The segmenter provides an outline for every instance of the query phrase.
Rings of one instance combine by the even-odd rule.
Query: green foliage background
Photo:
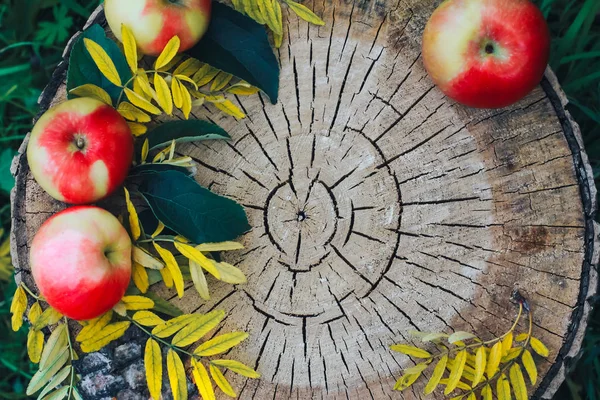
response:
[[[66,42],[75,30],[81,27],[91,12],[102,1],[98,0],[0,0],[0,225],[8,230],[10,214],[9,193],[13,183],[9,170],[11,160],[18,146],[31,127],[31,121],[37,112],[37,99],[59,61]],[[571,102],[569,109],[581,127],[596,178],[600,179],[600,0],[535,0],[548,20],[553,39],[551,64]],[[12,282],[0,282],[0,398],[7,399],[27,398],[24,393],[27,382],[35,370],[28,361],[25,347],[26,331],[11,333],[9,307],[15,287]],[[600,400],[600,308],[596,307],[585,341],[583,355],[573,364],[570,377],[557,394],[556,399],[581,399]]]

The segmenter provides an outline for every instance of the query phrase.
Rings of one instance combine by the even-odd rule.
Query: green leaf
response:
[[[178,143],[211,140],[224,140],[231,139],[230,135],[223,129],[219,126],[210,122],[201,120],[182,120],[180,121],[171,121],[162,123],[158,125],[147,134],[150,150],[152,150],[164,145],[170,145],[173,139]]]
[[[125,57],[115,42],[107,38],[104,30],[100,25],[96,24],[86,30],[77,40],[72,49],[69,62],[69,68],[67,78],[67,90],[69,99],[76,97],[68,92],[75,88],[87,84],[93,84],[105,90],[111,97],[113,104],[117,104],[121,91],[119,87],[110,82],[100,71],[85,47],[83,39],[87,38],[92,40],[103,48],[111,58],[118,72],[122,82],[127,82],[132,78],[132,73],[128,65]]]
[[[279,86],[279,65],[271,47],[267,34],[263,26],[229,7],[213,1],[211,23],[207,32],[198,44],[186,52],[190,56],[237,77],[264,91],[269,97],[273,104],[277,103]]]
[[[215,194],[201,186],[192,178],[181,173],[173,171],[166,171],[161,173],[150,173],[142,175],[139,191],[146,200],[158,220],[162,221],[167,227],[197,244],[228,241],[233,240],[249,230],[250,226],[244,209],[233,200]]]
[[[38,370],[35,374],[30,381],[26,391],[27,395],[31,395],[43,388],[45,384],[49,382],[54,375],[66,364],[69,358],[69,348],[64,348],[57,356],[57,357],[49,362],[47,368]]]

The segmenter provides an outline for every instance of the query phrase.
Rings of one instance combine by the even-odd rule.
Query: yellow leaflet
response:
[[[60,384],[70,375],[72,371],[72,367],[69,365],[67,365],[55,375],[38,396],[38,399],[42,399],[47,400],[44,396],[55,388]],[[69,389],[66,385],[64,388]]]
[[[148,77],[146,73],[143,69],[139,69],[136,77],[134,82],[139,87],[134,86],[134,92],[138,94],[143,98],[147,100],[153,99],[155,96],[155,91],[151,88]]]
[[[522,362],[530,379],[532,385],[535,385],[537,381],[537,375],[538,377],[537,369],[536,365],[531,354],[528,350],[525,350],[522,357]]]
[[[131,201],[129,191],[125,188],[124,188],[126,203],[127,208],[129,216],[129,223],[131,231],[132,236],[135,242],[137,241],[141,235],[141,229],[138,215],[134,205]]]
[[[132,267],[132,278],[136,287],[143,293],[146,293],[149,287],[149,279],[148,274],[145,268],[141,265],[139,263],[133,262]]]
[[[409,368],[408,368],[403,371],[407,374],[414,374],[419,373],[425,370],[429,365],[429,363],[425,362],[423,363],[421,363]]]
[[[247,338],[248,334],[244,332],[232,332],[232,333],[221,335],[206,342],[202,344],[195,349],[194,354],[205,357],[214,355],[222,353],[228,350],[237,345]]]
[[[234,398],[237,396],[235,392],[221,371],[216,367],[212,363],[209,366],[211,376],[217,385],[223,392],[225,394],[229,396]]]
[[[424,390],[424,394],[428,395],[434,391],[438,385],[444,373],[446,365],[448,360],[448,356],[444,355],[440,360],[434,369],[431,377]]]
[[[156,229],[152,235],[150,236],[153,238],[155,238],[165,229],[165,225],[160,221],[159,221]]]
[[[175,65],[179,64],[182,59],[183,59],[183,55],[181,54],[177,54],[167,65],[157,70],[161,72],[166,72],[172,70],[175,66]]]
[[[191,76],[195,73],[202,67],[202,63],[198,60],[193,58],[189,58],[183,62],[173,71],[173,75],[177,76],[178,75],[183,75],[187,77]]]
[[[160,109],[151,103],[147,99],[143,97],[139,94],[131,90],[132,89],[125,88],[125,94],[127,98],[131,103],[140,108],[152,114],[156,115],[160,115],[161,113]]]
[[[40,370],[46,369],[62,352],[62,351],[67,349],[68,340],[66,326],[65,324],[59,324],[56,328],[52,333],[49,338],[43,350],[41,358],[39,365]]]
[[[159,270],[164,268],[164,264],[154,257],[149,253],[140,247],[134,246],[133,251],[133,260],[146,268],[152,269]]]
[[[194,315],[194,317],[187,326],[186,326],[176,334],[172,341],[172,345],[179,347],[185,347],[196,342],[206,335],[210,331],[214,329],[223,319],[225,316],[225,312],[221,310],[213,311],[204,315]]]
[[[232,3],[234,7],[234,9],[242,13],[245,13],[244,7],[242,1],[243,0],[232,0]]]
[[[172,288],[174,284],[173,277],[168,268],[165,268],[159,271],[162,277],[164,283],[167,288]]]
[[[513,388],[513,392],[516,400],[528,400],[528,396],[527,389],[523,375],[519,364],[516,363],[511,366],[509,374],[511,383]]]
[[[247,282],[247,279],[244,273],[238,268],[230,264],[224,262],[218,263],[213,261],[214,266],[215,266],[219,273],[221,281],[232,284],[243,284]]]
[[[81,343],[81,350],[87,353],[98,351],[111,342],[123,336],[126,331],[130,325],[130,321],[123,321],[114,323],[108,325],[93,337]]]
[[[503,357],[507,355],[513,344],[513,332],[511,331],[506,335],[502,341],[502,355]]]
[[[471,387],[465,383],[461,381],[459,381],[457,385],[457,388],[463,390],[471,390]],[[448,385],[449,381],[449,379],[441,379],[440,382],[441,385]]]
[[[492,348],[490,352],[487,364],[487,368],[486,372],[488,379],[491,379],[498,370],[499,365],[501,360],[502,352],[502,343],[498,341]]]
[[[144,125],[138,123],[132,122],[127,122],[128,125],[133,136],[138,137],[143,135],[147,132],[148,128]]]
[[[68,386],[63,386],[43,398],[43,400],[61,400],[67,397],[70,387]]]
[[[155,400],[159,400],[161,398],[162,380],[162,356],[159,344],[151,338],[146,342],[144,357],[144,365],[146,372],[146,377],[147,383],[151,397]]]
[[[137,122],[146,123],[151,121],[151,117],[147,114],[132,104],[128,102],[121,102],[118,107],[117,111],[127,120]]]
[[[190,78],[187,76],[179,74],[180,75],[175,75],[174,77],[178,79],[182,82],[186,82],[189,83],[194,86],[195,89],[198,90],[198,87],[195,81],[194,81]]]
[[[69,93],[79,97],[87,97],[96,99],[108,105],[112,106],[112,100],[109,94],[103,89],[95,85],[91,84],[85,84],[70,90]]]
[[[95,319],[91,320],[80,332],[76,338],[77,341],[80,342],[92,339],[96,335],[109,324],[112,319],[113,315],[113,311],[109,310],[108,312]]]
[[[33,325],[34,330],[39,330],[47,326],[56,324],[63,316],[56,310],[50,307],[48,307],[36,320],[36,321]]]
[[[157,101],[160,106],[167,115],[172,115],[173,109],[173,101],[169,87],[167,83],[164,78],[157,73],[154,73],[154,84],[156,91],[157,97]]]
[[[121,301],[124,303],[127,310],[143,310],[152,309],[155,305],[153,300],[143,296],[124,296]]]
[[[124,303],[121,301],[118,302],[118,303],[113,306],[112,310],[119,315],[123,317],[126,317],[127,315],[127,310]]]
[[[164,324],[165,321],[157,315],[152,312],[148,311],[137,311],[133,316],[133,320],[140,324],[144,326],[154,326]]]
[[[511,400],[510,387],[508,380],[505,374],[504,375],[503,373],[497,381],[497,394],[498,400]]]
[[[229,100],[225,100],[225,101],[217,103],[213,103],[216,108],[224,112],[229,115],[234,117],[239,120],[245,118],[246,116],[234,103]]]
[[[281,9],[280,4],[278,0],[265,0],[266,22],[269,27],[274,33],[278,34],[282,34],[282,28]]]
[[[190,269],[190,274],[194,283],[196,289],[199,295],[205,300],[209,300],[210,298],[209,290],[205,275],[200,265],[193,261],[190,261],[189,265]]]
[[[160,325],[158,325],[152,330],[152,334],[160,338],[165,338],[170,336],[176,333],[193,321],[194,315],[185,314],[178,317],[172,319]]]
[[[283,35],[281,34],[274,33],[274,43],[276,48],[280,48],[282,44]]]
[[[10,311],[12,314],[11,322],[13,331],[18,331],[22,327],[23,323],[23,317],[27,307],[27,296],[24,289],[19,285],[16,290],[11,304]]]
[[[42,369],[40,368],[31,379],[26,390],[26,394],[30,396],[32,395],[44,387],[57,372],[65,365],[69,358],[69,349],[65,347],[65,348],[60,351],[54,359],[50,360],[46,368]]]
[[[192,358],[193,376],[201,396],[203,400],[216,400],[212,384],[209,376],[204,365],[197,361],[196,359]]]
[[[474,378],[472,384],[474,387],[477,386],[483,377],[486,368],[486,364],[487,356],[484,346],[478,348],[475,358],[475,371]]]
[[[518,357],[521,353],[521,348],[511,348],[508,352],[501,360],[501,364],[505,363],[514,359]]]
[[[242,0],[246,14],[251,18],[261,24],[264,24],[265,22],[262,17],[259,10],[257,5],[254,0]]]
[[[232,75],[224,72],[219,72],[219,73],[215,78],[212,83],[210,89],[211,92],[215,92],[219,91],[225,87],[231,80],[233,77]]]
[[[422,359],[433,357],[430,353],[424,350],[414,346],[401,344],[400,344],[390,346],[390,349],[397,352],[418,358],[424,358]]]
[[[42,314],[42,310],[40,304],[36,301],[30,309],[28,314],[28,318],[31,324],[34,324],[37,320],[38,317]]]
[[[171,84],[171,89],[173,97],[173,100],[175,107],[181,109],[183,104],[183,97],[181,87],[178,79],[177,78],[173,78]]]
[[[492,390],[490,386],[489,385],[485,385],[481,391],[482,399],[483,400],[493,400]]]
[[[530,344],[533,350],[538,354],[543,357],[548,357],[549,355],[549,351],[547,347],[538,339],[532,336],[530,339]]]
[[[201,266],[218,279],[220,279],[220,274],[219,272],[211,260],[209,259],[200,251],[194,247],[186,244],[175,242],[174,244],[176,249],[185,257]]]
[[[447,395],[456,389],[461,378],[464,370],[467,356],[467,350],[462,350],[456,354],[454,361],[454,365],[448,379],[448,384],[444,391],[444,394]]]
[[[306,21],[313,24],[321,26],[325,25],[325,22],[313,12],[305,6],[290,0],[284,0],[287,5],[301,18]]]
[[[246,96],[251,95],[258,93],[261,90],[246,83],[243,84],[239,83],[234,85],[233,85],[226,89],[226,92],[233,94]]]
[[[135,38],[131,30],[123,23],[121,29],[122,36],[122,40],[123,48],[127,61],[127,62],[130,67],[133,74],[136,74],[138,66],[137,44],[136,43]]]
[[[244,247],[242,244],[235,242],[222,242],[220,243],[207,243],[196,246],[196,249],[202,252],[213,252],[228,251],[244,249]]]
[[[213,365],[228,369],[233,372],[248,378],[259,378],[261,375],[253,369],[247,366],[240,362],[233,360],[212,360],[211,363]]]
[[[179,50],[180,46],[180,39],[176,36],[175,36],[169,40],[162,52],[157,59],[155,63],[155,69],[159,69],[165,66],[171,62],[177,54]]]
[[[196,83],[198,87],[202,87],[212,81],[213,79],[221,70],[214,68],[207,64],[200,68],[192,78]]]
[[[401,377],[396,383],[394,387],[394,390],[402,391],[409,387],[418,379],[421,374],[422,373],[417,373],[415,374],[407,374]]]
[[[145,163],[147,159],[149,151],[149,142],[146,138],[143,144],[141,153],[142,163]]]
[[[39,363],[43,349],[44,343],[44,334],[40,331],[35,331],[37,330],[30,329],[27,336],[27,347],[28,355],[32,363]]]
[[[122,86],[121,79],[117,70],[111,58],[101,46],[92,40],[84,37],[84,44],[89,53],[100,71],[109,81],[115,85],[120,87]]]
[[[524,333],[523,333],[516,336],[515,341],[520,342],[526,341],[529,336],[528,334]]]
[[[465,363],[464,369],[462,375],[462,377],[472,382],[474,379],[475,371],[474,369],[470,367]],[[447,365],[447,369],[451,372],[455,364],[455,360],[451,359],[450,358]]]
[[[183,100],[183,104],[181,108],[185,118],[188,119],[191,113],[193,105],[191,95],[188,89],[182,84],[180,85],[182,92]]]
[[[475,337],[476,336],[471,333],[462,331],[457,331],[448,337],[448,342],[452,344],[469,339],[471,339]]]
[[[173,349],[169,349],[167,355],[167,368],[169,380],[173,395],[173,400],[187,400],[188,395],[187,390],[187,384],[185,370],[182,362],[178,354]]]
[[[153,242],[154,247],[165,263],[167,268],[173,279],[174,284],[178,295],[178,297],[182,298],[184,291],[184,282],[182,274],[179,266],[175,258],[172,253],[168,250],[163,248],[155,242]],[[177,246],[177,242],[175,245]]]

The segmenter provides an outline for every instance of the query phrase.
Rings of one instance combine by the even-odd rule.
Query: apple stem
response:
[[[495,49],[493,45],[488,43],[485,47],[485,52],[488,54],[493,54]]]

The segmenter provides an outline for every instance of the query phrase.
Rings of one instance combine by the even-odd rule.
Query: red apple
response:
[[[426,25],[423,41],[423,55],[425,66],[434,82],[446,95],[465,105],[481,108],[500,108],[515,103],[529,93],[542,79],[549,57],[550,38],[548,27],[540,10],[528,0],[447,0],[436,9]]]
[[[120,186],[126,177],[133,158],[133,137],[125,120],[115,109],[97,100],[88,98],[77,98],[63,103],[47,111],[37,122],[31,134],[27,152],[27,157],[32,174],[41,187],[57,200],[75,204],[84,204],[94,202],[107,196]]]
[[[194,46],[201,38],[208,28],[211,9],[211,0],[105,0],[105,15],[111,29],[118,39],[122,41],[121,32],[123,23],[131,29],[140,50],[145,54],[155,56],[160,54],[170,39],[177,35],[181,42],[179,51],[184,51]]]
[[[131,258],[132,244],[129,235],[117,219],[107,211],[93,206],[77,206],[65,210],[55,215],[45,222],[35,236],[30,251],[30,263],[33,277],[41,293],[50,306],[69,318],[77,320],[86,320],[96,318],[109,310],[121,300],[129,284],[131,275]]]

